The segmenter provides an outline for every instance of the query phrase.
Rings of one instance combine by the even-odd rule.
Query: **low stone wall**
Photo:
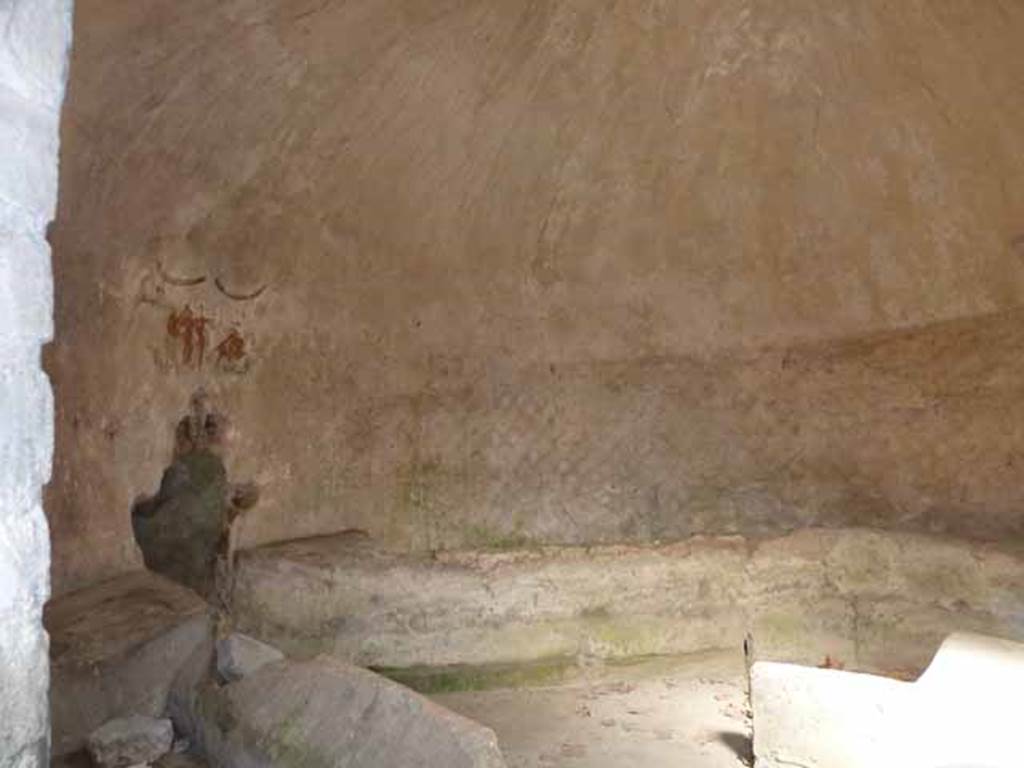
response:
[[[806,530],[779,538],[703,537],[664,546],[638,547],[551,548],[497,552],[458,552],[416,557],[378,551],[370,541],[341,536],[303,540],[247,552],[241,558],[234,598],[235,619],[240,628],[301,657],[326,652],[360,665],[395,668],[512,664],[585,658],[616,659],[741,646],[747,633],[753,637],[756,657],[815,664],[826,661],[854,669],[913,673],[924,667],[941,640],[952,631],[974,631],[1024,639],[1024,553],[959,540],[858,530]]]

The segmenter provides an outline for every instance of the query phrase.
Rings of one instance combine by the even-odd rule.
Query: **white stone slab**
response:
[[[1024,645],[1000,639],[958,633],[943,644],[930,667],[915,684],[870,675],[761,662],[752,668],[752,703],[754,715],[754,747],[757,768],[981,768],[1019,768],[1021,764],[1019,741],[1021,722],[1020,692],[1024,683]]]

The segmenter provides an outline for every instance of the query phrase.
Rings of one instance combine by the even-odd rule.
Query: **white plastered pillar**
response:
[[[41,768],[49,764],[48,643],[42,623],[42,608],[49,594],[49,534],[41,502],[42,487],[50,476],[53,439],[53,406],[50,383],[41,368],[41,347],[52,335],[53,290],[50,251],[45,238],[47,224],[53,219],[57,200],[59,121],[64,92],[71,27],[72,0],[0,0],[0,768]]]

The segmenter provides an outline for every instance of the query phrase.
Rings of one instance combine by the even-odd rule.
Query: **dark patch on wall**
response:
[[[230,527],[237,514],[255,505],[259,497],[258,486],[248,483],[233,486],[229,483],[224,462],[220,454],[227,430],[227,419],[222,415],[209,409],[204,394],[193,397],[191,413],[180,420],[175,433],[175,459],[163,474],[159,490],[154,496],[137,501],[132,510],[132,527],[147,567],[193,589],[204,597],[211,598],[216,593],[219,568],[218,561],[231,557]]]

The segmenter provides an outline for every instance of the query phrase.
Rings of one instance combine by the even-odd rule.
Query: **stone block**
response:
[[[228,682],[237,681],[255,672],[268,664],[285,659],[284,654],[275,648],[243,634],[234,633],[218,641],[216,650],[217,670],[221,678]]]
[[[202,731],[199,724],[200,712],[199,699],[205,687],[210,683],[215,665],[215,641],[211,632],[197,645],[176,674],[168,692],[165,713],[173,722],[177,733],[185,736],[190,743]]]
[[[170,752],[173,742],[173,726],[169,719],[132,715],[109,721],[91,733],[87,740],[87,749],[97,768],[129,768],[155,761]]]
[[[220,688],[209,685],[201,701],[202,725],[201,743],[213,763],[226,768],[303,768],[316,765],[342,765],[353,768],[501,768],[505,765],[492,730],[453,713],[406,688],[369,671],[347,665],[335,659],[322,657],[304,662],[285,661],[267,666],[237,682]]]
[[[84,746],[86,736],[108,720],[131,715],[162,716],[167,708],[169,693],[184,668],[209,644],[212,631],[208,606],[196,594],[155,574],[140,570],[58,598],[47,606],[45,618],[51,637],[53,747],[56,755],[68,754]]]

